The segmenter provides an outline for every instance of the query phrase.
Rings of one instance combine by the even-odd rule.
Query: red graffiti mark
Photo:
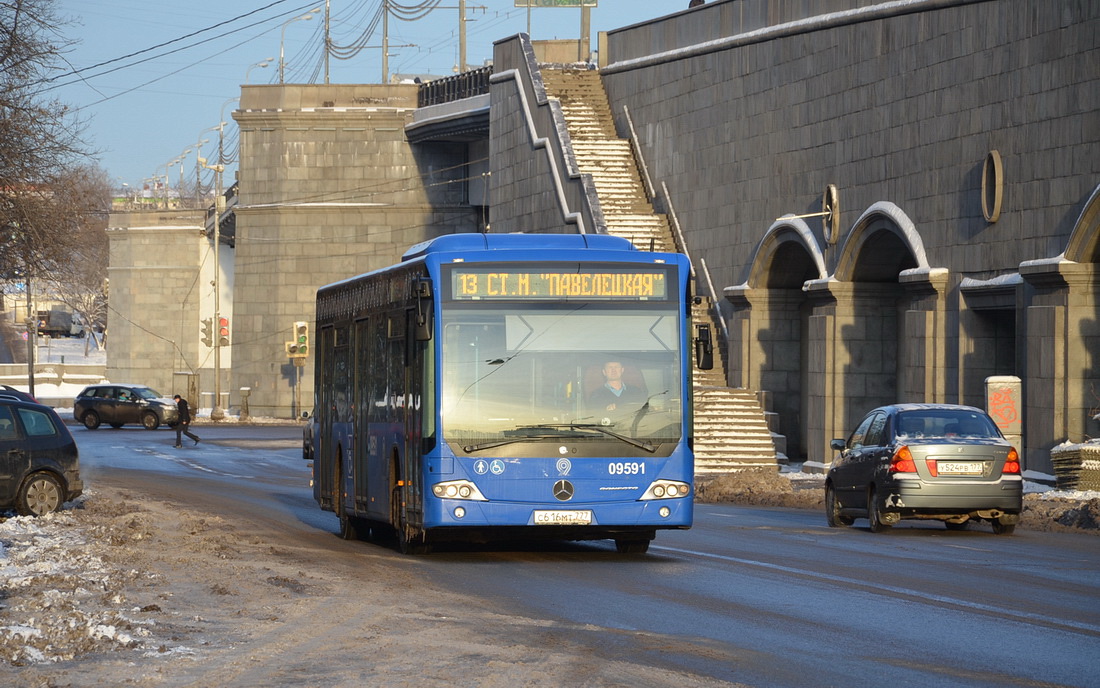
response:
[[[991,390],[990,409],[990,415],[998,426],[1002,429],[1017,421],[1019,417],[1015,399],[1011,388],[1003,388],[999,389]]]

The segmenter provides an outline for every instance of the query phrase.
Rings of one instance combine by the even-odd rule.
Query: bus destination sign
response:
[[[668,296],[667,276],[665,270],[639,270],[619,271],[607,269],[598,269],[564,272],[553,272],[545,270],[496,270],[456,267],[452,273],[451,285],[453,298],[457,300],[528,299],[562,300],[578,298],[589,299],[664,300]]]

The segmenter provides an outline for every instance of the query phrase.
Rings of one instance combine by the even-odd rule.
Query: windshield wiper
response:
[[[649,441],[642,442],[615,432],[600,424],[582,423],[573,422],[562,424],[549,424],[538,427],[594,430],[651,453],[655,452],[656,448]]]
[[[518,436],[471,445],[464,446],[463,450],[467,453],[473,453],[479,451],[534,439],[541,440],[547,439],[580,438],[592,437],[590,434],[579,434],[575,432],[563,432],[563,430],[593,430],[621,441],[635,447],[651,453],[656,452],[656,447],[648,441],[642,442],[615,432],[602,425],[596,424],[571,422],[558,424],[543,424],[532,426],[522,426],[506,432]],[[548,430],[555,430],[559,432],[544,432]]]
[[[472,445],[467,445],[462,448],[467,454],[483,450],[534,439],[538,440],[587,437],[588,435],[561,431],[561,428],[569,426],[538,425],[536,426],[521,426],[504,432],[504,434],[512,436],[502,439],[489,441]],[[546,432],[549,430],[557,430],[557,432]]]

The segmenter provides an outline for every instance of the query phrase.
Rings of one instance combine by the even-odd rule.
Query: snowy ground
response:
[[[0,513],[0,685],[93,685],[66,661],[93,655],[112,657],[119,682],[134,685],[186,685],[173,679],[176,670],[203,660],[209,638],[202,629],[216,625],[225,605],[246,610],[248,600],[263,602],[263,610],[278,609],[282,599],[305,587],[326,585],[324,580],[312,580],[272,555],[271,548],[207,515],[194,514],[105,487],[94,487],[62,512],[37,519]],[[763,471],[698,480],[698,500],[822,510],[823,475],[788,469],[781,473]],[[1019,530],[1072,531],[1100,534],[1100,492],[1056,491],[1038,481],[1050,476],[1031,476],[1026,484],[1025,513]],[[60,357],[64,348],[84,342],[59,340],[49,354]],[[142,665],[146,678],[134,682],[130,678],[134,665]],[[210,580],[234,581],[224,586],[209,585]],[[58,389],[58,396],[71,396],[78,392]],[[40,397],[52,396],[45,390],[35,389]],[[397,601],[379,600],[378,604],[398,605]]]

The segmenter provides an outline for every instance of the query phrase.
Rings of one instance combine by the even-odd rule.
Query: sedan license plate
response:
[[[938,461],[938,471],[940,475],[979,476],[983,474],[983,464],[979,462],[952,462]]]
[[[588,510],[537,510],[533,512],[533,521],[535,525],[590,525],[592,521],[592,512]]]

